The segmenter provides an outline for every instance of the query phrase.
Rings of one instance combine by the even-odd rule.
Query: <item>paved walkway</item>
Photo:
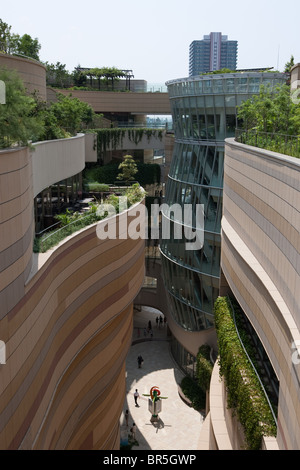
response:
[[[126,439],[133,422],[137,425],[136,439],[137,445],[132,446],[132,450],[197,450],[200,430],[203,423],[203,416],[198,412],[184,403],[178,393],[178,385],[184,375],[177,366],[170,352],[170,339],[167,335],[167,328],[164,324],[158,328],[155,319],[160,313],[155,309],[143,307],[141,312],[134,311],[134,328],[132,345],[129,352],[126,363],[126,376],[127,394],[121,419],[121,440]],[[156,424],[150,422],[151,414],[148,409],[148,397],[142,394],[149,394],[152,386],[157,386],[162,395],[169,398],[162,400],[162,410],[159,414],[159,420]],[[152,340],[148,332],[144,338],[144,329],[151,319],[153,334]],[[129,425],[126,429],[124,413],[127,408],[129,412]],[[144,360],[142,368],[138,368],[137,358],[140,353]],[[138,408],[134,402],[134,392],[137,388],[139,393]]]

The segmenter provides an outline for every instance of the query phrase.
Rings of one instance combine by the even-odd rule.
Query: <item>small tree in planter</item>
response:
[[[123,162],[119,165],[118,169],[122,171],[118,174],[117,179],[120,180],[124,181],[127,183],[134,180],[134,175],[138,172],[137,165],[132,156],[130,155],[125,155],[123,158]]]

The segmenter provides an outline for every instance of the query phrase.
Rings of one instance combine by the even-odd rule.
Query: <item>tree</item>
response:
[[[66,65],[59,62],[55,64],[50,64],[47,62],[45,63],[46,67],[46,77],[47,85],[49,85],[60,88],[67,88],[70,86],[72,79],[71,75],[66,69]]]
[[[75,135],[82,127],[83,123],[87,125],[93,121],[95,114],[91,106],[77,98],[72,97],[72,93],[68,96],[64,96],[63,94],[58,94],[58,101],[53,103],[49,109],[49,114],[48,119],[51,118],[58,126],[62,128],[64,132],[70,133],[71,135]]]
[[[291,61],[288,61],[285,65],[285,67],[284,72],[287,73],[291,72],[291,69],[294,65],[294,58],[292,54],[290,60]]]
[[[17,39],[15,47],[15,53],[22,54],[28,57],[30,57],[36,60],[39,60],[39,51],[41,47],[37,38],[33,39],[29,34],[25,34],[22,36],[17,36]]]
[[[0,18],[0,52],[11,54],[21,54],[34,59],[39,60],[39,51],[41,47],[37,38],[33,39],[29,34],[25,34],[21,36],[17,34],[11,34],[11,26],[4,22]]]
[[[131,155],[126,155],[123,157],[123,161],[118,167],[118,169],[122,171],[118,174],[117,179],[125,181],[127,183],[134,180],[134,175],[138,172],[137,165]]]
[[[249,130],[254,129],[259,132],[265,132],[282,134],[295,135],[300,133],[299,119],[300,113],[300,106],[292,101],[289,86],[284,84],[274,89],[262,86],[258,95],[254,95],[239,106],[238,111],[238,118],[242,120],[244,129]]]
[[[5,53],[9,53],[11,32],[11,26],[4,22],[0,18],[0,52]]]
[[[85,87],[87,82],[87,78],[85,73],[80,70],[80,65],[79,65],[73,70],[72,74],[72,78],[74,82],[74,85],[78,87]]]
[[[0,105],[1,112],[0,115],[0,148],[7,148],[13,145],[18,145],[27,146],[30,141],[37,140],[43,129],[43,121],[36,113],[36,102],[34,98],[26,94],[25,88],[23,83],[15,71],[0,69],[0,80],[4,81],[6,88],[6,104]]]

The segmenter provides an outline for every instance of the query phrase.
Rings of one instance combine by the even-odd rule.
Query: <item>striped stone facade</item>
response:
[[[144,277],[144,239],[100,240],[97,236],[95,224],[74,234],[58,246],[44,254],[32,254],[33,230],[33,194],[31,157],[28,148],[0,152],[0,227],[1,231],[0,266],[0,339],[6,345],[6,363],[0,366],[0,449],[119,449],[119,420],[125,396],[125,359],[131,342],[132,330],[133,300],[140,290]]]
[[[300,449],[300,405],[299,396],[300,374],[298,358],[295,362],[295,343],[300,344],[300,317],[299,313],[300,295],[300,214],[300,163],[298,159],[240,144],[231,139],[227,139],[225,149],[221,266],[223,276],[221,290],[221,296],[230,288],[258,335],[269,358],[279,382],[278,423],[277,443],[280,449]]]

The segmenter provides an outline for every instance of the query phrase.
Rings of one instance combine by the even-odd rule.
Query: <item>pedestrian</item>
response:
[[[151,322],[149,319],[148,326],[148,330],[149,332],[152,328]]]
[[[143,363],[143,359],[141,355],[139,355],[137,359],[138,364],[138,368],[142,368],[141,367]]]
[[[156,320],[156,324],[158,328],[159,319],[157,315]]]
[[[126,427],[128,427],[129,412],[128,409],[126,409],[125,414],[125,419]]]
[[[136,408],[137,407],[139,406],[137,401],[139,397],[138,389],[136,389],[134,393],[134,399]]]
[[[133,421],[132,429],[131,427],[132,438],[135,440],[136,436],[136,426],[134,422]]]
[[[162,317],[161,315],[159,320],[160,324],[161,326],[163,322],[163,321]]]

